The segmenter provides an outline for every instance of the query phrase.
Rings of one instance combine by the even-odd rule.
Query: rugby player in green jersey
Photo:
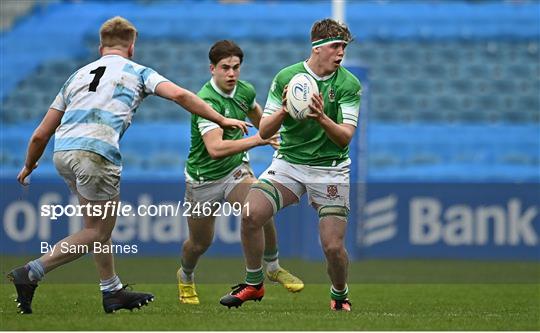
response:
[[[298,202],[303,194],[307,193],[309,202],[318,213],[321,245],[327,261],[327,271],[331,281],[330,306],[332,310],[351,311],[347,288],[348,257],[344,244],[344,240],[349,210],[349,177],[350,171],[349,144],[353,137],[357,124],[360,104],[361,86],[357,78],[341,66],[347,44],[351,41],[350,31],[345,25],[330,19],[325,19],[314,23],[311,30],[312,51],[308,60],[286,67],[277,74],[272,83],[259,129],[261,138],[271,138],[280,128],[281,145],[270,166],[252,187],[246,199],[250,209],[243,211],[241,234],[246,262],[246,280],[234,290],[221,298],[220,303],[228,307],[237,306],[248,300],[260,300],[264,295],[262,260],[264,249],[263,229],[267,220],[282,208]],[[321,94],[312,98],[311,111],[308,119],[300,121],[291,118],[286,111],[286,86],[296,73],[309,73],[316,81]]]
[[[247,150],[257,146],[266,145],[279,146],[277,135],[273,134],[263,140],[259,134],[244,138],[241,130],[222,130],[218,125],[199,116],[193,116],[191,120],[191,145],[185,171],[186,181],[185,202],[189,202],[192,208],[188,215],[189,238],[183,244],[180,268],[177,273],[180,303],[189,304],[200,304],[194,282],[194,270],[199,258],[211,245],[214,235],[215,211],[220,205],[213,205],[224,200],[230,203],[243,204],[250,187],[256,180],[248,162]],[[262,114],[261,108],[257,103],[255,89],[248,82],[239,80],[240,70],[243,59],[243,51],[233,41],[223,40],[214,44],[209,51],[211,78],[199,91],[198,96],[220,113],[233,119],[244,120],[248,117],[258,129]],[[304,286],[302,281],[279,266],[276,230],[272,217],[270,215],[262,233],[266,246],[264,250],[264,260],[267,264],[267,277],[272,281],[280,283],[291,292],[300,292]]]

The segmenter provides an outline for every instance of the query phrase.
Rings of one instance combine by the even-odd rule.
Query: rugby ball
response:
[[[299,120],[306,119],[311,110],[309,106],[312,102],[312,98],[314,94],[319,94],[317,83],[313,77],[306,73],[298,73],[289,81],[287,95],[286,94],[287,102],[286,106],[289,114],[293,119]]]

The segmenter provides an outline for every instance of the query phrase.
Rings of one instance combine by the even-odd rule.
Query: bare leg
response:
[[[251,189],[247,195],[242,213],[241,236],[246,265],[246,274],[245,283],[238,285],[234,291],[224,296],[220,300],[220,304],[229,307],[235,306],[237,307],[247,300],[261,300],[264,295],[264,274],[262,268],[262,264],[265,245],[265,231],[264,226],[269,224],[274,213],[274,209],[271,200],[259,189]],[[284,207],[299,200],[295,194],[280,184],[276,183],[274,185],[280,193],[282,197],[282,205]],[[289,289],[280,279],[276,278],[271,281],[281,282],[288,289],[292,291],[299,291],[303,289],[303,284],[300,280],[284,270],[276,269],[277,273],[283,272],[287,276],[294,282],[295,288]],[[275,228],[271,236],[275,246],[276,242]]]
[[[93,257],[100,280],[103,281],[110,279],[116,275],[114,257],[112,253],[93,253]],[[112,246],[112,241],[110,237],[107,242],[103,243],[104,246]]]
[[[257,269],[261,267],[264,250],[265,238],[263,227],[267,224],[268,221],[272,221],[273,211],[272,205],[268,198],[259,190],[250,190],[247,196],[246,201],[250,210],[244,209],[242,213],[241,238],[246,262],[247,269]],[[295,194],[281,184],[273,183],[281,193],[283,200],[283,208],[299,200]],[[277,244],[277,242],[274,228],[274,244]]]
[[[249,210],[245,209],[242,213],[241,234],[242,245],[245,257],[246,265],[247,269],[258,269],[261,267],[265,244],[264,241],[264,233],[263,226],[273,214],[272,205],[264,195],[259,191],[252,191],[247,195],[246,203],[249,203]]]
[[[70,251],[61,251],[68,246],[78,246],[82,245],[87,247],[88,251],[92,251],[94,242],[98,242],[105,244],[110,241],[112,231],[116,222],[116,216],[109,214],[103,220],[101,216],[84,216],[84,226],[82,230],[67,237],[56,243],[53,251],[44,254],[40,259],[46,273],[62,265],[72,261],[86,254],[82,249],[71,254]],[[114,262],[111,254],[105,255],[100,255],[96,262],[100,276],[104,275],[110,277],[114,276]],[[88,201],[79,195],[79,202],[83,205],[88,204],[102,206],[102,213],[105,209],[106,201]],[[118,196],[109,201],[114,202],[118,202]]]
[[[241,183],[236,186],[227,197],[227,201],[231,203],[240,202],[238,203],[244,204],[247,196],[250,190],[251,185],[258,180],[253,177],[248,177]],[[264,223],[264,248],[265,252],[275,252],[277,249],[277,235],[275,227],[273,218],[271,218]]]
[[[214,229],[215,219],[212,215],[211,217],[197,218],[188,217],[189,238],[184,241],[182,251],[182,265],[189,269],[194,269],[199,259],[206,251],[212,243],[214,235]]]
[[[319,224],[320,238],[323,250],[327,260],[327,272],[334,287],[339,290],[343,290],[346,286],[348,265],[348,256],[344,244],[344,238],[347,225],[347,222],[332,216],[328,216],[321,219]]]
[[[254,244],[257,244],[257,255],[259,266],[256,268],[250,268],[248,265],[248,269],[259,269],[261,264],[260,255],[260,246],[264,246],[263,257],[266,264],[267,278],[271,281],[280,283],[288,290],[292,292],[298,292],[302,290],[304,286],[301,280],[286,270],[280,267],[278,257],[278,245],[277,234],[273,218],[271,217],[263,224],[264,242],[263,244],[260,239],[255,241]],[[231,202],[240,202],[244,205],[245,197],[249,192],[251,185],[257,179],[249,177],[244,183],[237,185],[227,199]],[[296,196],[290,191],[287,203],[288,204],[297,200]],[[273,214],[272,207],[267,208],[268,210],[266,214]],[[250,231],[248,239],[252,239],[253,235]],[[244,251],[249,251],[248,247],[244,247]],[[254,260],[252,265],[256,265]],[[285,189],[283,191],[289,191]],[[261,219],[260,221],[265,221]]]
[[[270,218],[265,224],[263,228],[264,232],[265,248],[265,252],[273,253],[277,251],[278,245],[277,233],[275,225],[274,220],[273,218]]]
[[[104,281],[116,276],[115,265],[113,253],[94,253],[93,257],[100,280]],[[79,195],[79,199],[80,203],[85,205],[90,202]],[[110,231],[112,234],[112,231],[116,222],[116,216],[111,216],[113,226]],[[109,237],[108,241],[103,243],[103,245],[110,246],[112,245],[112,239]],[[119,197],[115,198],[115,202],[118,202]]]

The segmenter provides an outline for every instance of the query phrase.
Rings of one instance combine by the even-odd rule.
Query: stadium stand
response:
[[[37,6],[43,5],[38,2],[31,0],[27,0],[23,1],[1,1],[0,22],[0,31],[5,31],[10,29],[13,25],[16,20],[27,15],[29,11],[33,10]]]
[[[427,4],[419,3],[397,4],[386,7],[371,3],[349,5],[347,20],[358,40],[349,47],[347,61],[349,65],[358,65],[369,69],[368,179],[376,181],[442,180],[457,181],[540,181],[540,60],[539,23],[534,4],[489,3],[485,4],[451,3]],[[207,48],[217,39],[235,38],[246,53],[242,77],[256,85],[259,103],[264,104],[272,77],[284,66],[309,57],[309,45],[305,36],[313,20],[328,15],[326,4],[313,4],[309,13],[299,19],[289,19],[300,3],[283,3],[274,7],[264,3],[229,5],[204,2],[187,4],[180,12],[176,3],[113,3],[121,13],[132,20],[141,31],[134,60],[151,67],[192,91],[197,91],[208,78]],[[23,146],[66,78],[76,69],[95,58],[98,41],[93,38],[108,5],[85,2],[84,19],[79,11],[81,3],[56,3],[25,19],[43,28],[30,32],[23,22],[1,37],[4,44],[16,46],[3,54],[7,66],[3,66],[0,118],[5,127],[2,133],[2,175],[12,175],[22,164],[21,150],[9,148]],[[138,110],[133,127],[123,140],[126,177],[146,175],[181,176],[189,144],[189,115],[173,104],[150,96]],[[251,154],[257,172],[261,172],[268,161],[269,150],[260,149]],[[230,22],[216,21],[216,6],[234,6]],[[69,17],[70,34],[66,34],[53,23],[60,17]],[[44,160],[39,174],[51,175],[55,170]],[[52,47],[50,41],[60,37],[64,45]],[[160,135],[159,145],[153,135],[158,132],[172,134]],[[416,6],[416,15],[410,16],[410,6]],[[407,16],[399,7],[408,6]],[[32,42],[15,42],[32,37]],[[38,47],[41,52],[28,52]]]

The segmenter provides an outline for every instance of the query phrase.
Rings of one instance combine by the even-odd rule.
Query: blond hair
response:
[[[137,30],[133,24],[125,18],[117,16],[108,20],[101,26],[100,31],[100,43],[102,47],[111,47],[120,46],[128,48],[134,43],[137,35]]]

